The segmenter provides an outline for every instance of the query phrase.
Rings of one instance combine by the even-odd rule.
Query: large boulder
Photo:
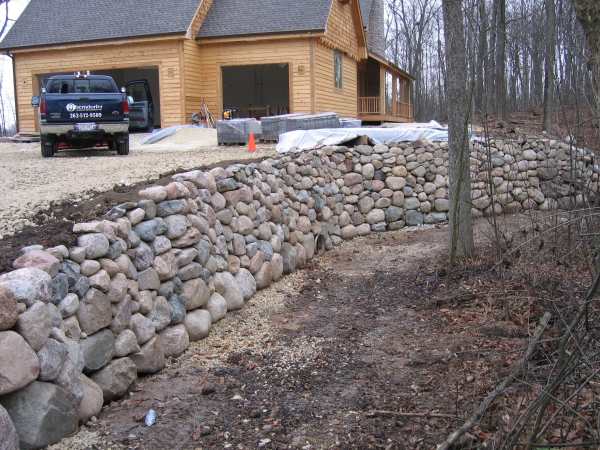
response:
[[[235,274],[235,279],[241,291],[244,300],[249,300],[253,296],[257,289],[256,285],[256,281],[251,273],[246,269],[240,268],[236,275]]]
[[[187,331],[189,339],[192,342],[202,339],[208,336],[212,327],[212,322],[210,312],[204,309],[200,309],[189,312],[184,318],[183,323]]]
[[[52,277],[54,277],[58,274],[60,262],[56,257],[42,250],[31,250],[19,257],[13,262],[13,266],[15,269],[30,268],[36,268],[42,270],[47,273]]]
[[[17,432],[6,410],[0,405],[0,450],[19,450],[19,440]]]
[[[227,303],[225,299],[218,293],[214,292],[209,299],[206,305],[206,309],[210,314],[212,323],[215,323],[225,317],[227,310]]]
[[[184,281],[181,296],[185,300],[186,310],[189,311],[199,308],[205,305],[210,296],[210,292],[205,282],[200,278]]]
[[[152,339],[142,346],[140,352],[130,355],[129,358],[133,361],[137,368],[137,373],[154,373],[159,371],[165,367],[166,362],[165,362],[163,345],[160,336],[154,336]]]
[[[0,396],[20,389],[37,379],[39,372],[39,361],[37,355],[20,335],[13,331],[4,331],[0,333]]]
[[[50,301],[52,297],[53,287],[52,277],[46,272],[37,268],[23,268],[1,275],[0,276],[0,282],[16,280],[19,280],[27,282],[33,286],[36,291],[38,300],[45,301]]]
[[[78,407],[77,413],[79,422],[85,423],[92,417],[97,417],[100,413],[104,402],[102,389],[98,385],[83,374],[80,374],[83,391],[83,397]]]
[[[81,331],[88,335],[92,334],[101,329],[109,326],[112,321],[112,314],[110,301],[106,295],[100,291],[94,288],[90,288],[81,299],[76,315]]]
[[[35,381],[22,389],[4,396],[0,397],[0,402],[9,414],[17,432],[21,449],[39,449],[58,442],[62,438],[73,433],[78,430],[77,405],[73,396],[62,388],[54,384],[39,381]]]
[[[99,369],[105,366],[113,357],[115,353],[115,336],[110,330],[104,329],[80,341],[79,343],[84,355],[84,359],[85,363],[84,368],[84,372],[88,373]]]
[[[50,338],[46,342],[45,344],[37,353],[39,361],[39,373],[38,378],[42,381],[52,381],[57,378],[66,359],[68,354],[68,349],[66,345]]]
[[[190,341],[186,328],[182,323],[168,328],[164,330],[160,333],[165,357],[179,357],[189,346]]]
[[[38,351],[46,342],[52,328],[51,317],[46,304],[40,301],[36,301],[33,306],[30,307],[24,312],[19,315],[14,329],[21,335],[34,351]]]
[[[243,293],[233,275],[228,272],[219,272],[214,275],[214,281],[215,291],[221,295],[227,301],[227,311],[242,309],[244,301]]]
[[[137,378],[137,367],[130,358],[125,357],[115,359],[100,370],[91,375],[91,380],[97,384],[102,389],[104,401],[106,402],[123,397],[129,388]]]

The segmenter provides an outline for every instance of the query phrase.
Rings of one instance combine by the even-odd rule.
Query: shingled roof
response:
[[[199,39],[254,35],[324,31],[331,6],[331,0],[225,0],[214,0],[212,5],[197,36]]]
[[[193,20],[201,0],[122,0],[115,2],[97,0],[31,0],[21,15],[0,43],[0,49],[10,49],[50,45],[75,43],[142,36],[185,33]]]
[[[363,23],[365,27],[367,26],[369,22],[370,12],[371,12],[372,0],[359,0],[359,2]]]

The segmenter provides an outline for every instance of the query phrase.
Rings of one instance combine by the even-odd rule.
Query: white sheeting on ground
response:
[[[432,141],[441,141],[448,140],[448,129],[433,121],[427,123],[402,124],[402,126],[386,128],[349,128],[306,130],[298,130],[281,134],[276,148],[279,153],[298,152],[320,148],[325,146],[340,145],[365,134],[373,144],[385,144],[393,147],[401,142],[412,141],[422,138]]]

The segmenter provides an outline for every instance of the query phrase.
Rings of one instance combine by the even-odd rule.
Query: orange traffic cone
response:
[[[255,152],[256,150],[256,145],[253,132],[252,131],[249,135],[248,146],[249,151],[251,152]]]

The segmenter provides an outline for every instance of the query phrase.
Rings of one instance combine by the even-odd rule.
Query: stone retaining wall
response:
[[[78,234],[77,248],[29,246],[13,264],[15,271],[0,276],[0,434],[15,445],[17,433],[22,448],[40,448],[57,441],[100,412],[103,403],[123,396],[139,374],[161,371],[167,358],[179,356],[193,342],[209,335],[212,324],[223,318],[228,311],[240,309],[255,291],[304,266],[321,248],[330,249],[348,239],[378,231],[397,230],[407,226],[445,222],[449,208],[447,143],[417,141],[390,148],[382,146],[331,147],[254,164],[176,174],[169,185],[140,190],[140,202],[118,205],[107,214],[106,220],[76,224],[73,231]],[[473,206],[476,214],[533,209],[552,209],[579,184],[597,187],[598,172],[590,153],[551,140],[523,141],[508,143],[491,141],[488,149],[476,143],[472,147]],[[323,245],[315,247],[316,236]]]

